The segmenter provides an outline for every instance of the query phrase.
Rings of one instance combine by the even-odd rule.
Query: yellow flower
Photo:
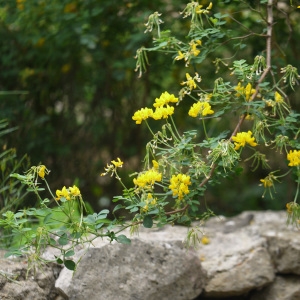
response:
[[[201,47],[202,43],[200,40],[195,40],[197,41],[191,41],[189,44],[191,47],[190,53],[194,56],[198,56],[201,51],[198,49],[197,48],[198,45],[200,45]]]
[[[283,97],[282,98],[281,94],[279,94],[276,90],[275,95],[275,102],[280,103],[284,102]]]
[[[149,185],[154,185],[155,182],[160,182],[162,179],[162,174],[152,168],[144,173],[140,174],[137,178],[133,179],[133,182],[136,186],[141,187],[146,187]]]
[[[41,165],[37,167],[38,176],[42,178],[43,180],[44,178],[46,173],[47,175],[49,172],[46,167],[45,165]]]
[[[210,239],[206,236],[204,234],[203,237],[201,239],[201,243],[205,245],[206,245],[210,243]]]
[[[123,165],[123,161],[120,160],[120,158],[117,158],[117,161],[113,160],[110,162],[116,167],[122,167]]]
[[[250,131],[246,132],[242,132],[236,134],[238,135],[232,137],[232,139],[235,143],[235,150],[239,150],[240,147],[244,147],[246,143],[253,147],[257,146],[258,145],[255,141],[255,139],[256,138],[252,137],[252,132]]]
[[[201,80],[201,76],[200,78],[197,72],[196,75],[192,78],[187,72],[186,75],[187,81],[181,83],[181,85],[187,85],[187,86],[189,89],[191,91],[197,87],[196,82],[195,84],[195,79],[198,82],[202,81]]]
[[[300,150],[290,150],[290,151],[287,155],[287,160],[288,158],[289,162],[288,166],[299,166],[300,164]]]
[[[81,193],[78,187],[74,185],[72,186],[74,187],[69,187],[69,191],[72,196],[79,196]]]
[[[269,178],[267,177],[263,179],[260,179],[260,183],[261,181],[262,183],[265,189],[266,188],[273,186],[273,181]]]
[[[147,119],[147,118],[152,116],[153,114],[153,110],[148,108],[143,108],[135,112],[133,117],[132,118],[135,122],[136,120],[136,124],[141,124],[142,121]]]
[[[190,192],[188,188],[188,185],[191,185],[190,176],[183,174],[179,174],[177,175],[172,175],[172,178],[170,179],[170,183],[169,187],[171,190],[173,194],[173,196],[178,196],[178,199],[181,200],[183,199],[184,195],[188,194]]]
[[[248,83],[246,87],[243,87],[239,81],[238,86],[235,87],[235,89],[237,92],[236,96],[238,97],[240,96],[244,96],[246,101],[249,101],[251,96],[255,93],[256,90],[252,88],[252,87],[251,83]]]
[[[61,189],[63,190],[56,190],[56,196],[57,196],[56,200],[60,200],[63,196],[66,200],[70,200],[70,194],[67,188],[65,186]]]
[[[153,168],[157,170],[158,168],[159,170],[159,165],[157,161],[156,160],[152,160]]]
[[[180,51],[178,51],[178,56],[175,57],[175,60],[179,60],[184,59],[186,60],[186,56]]]
[[[196,8],[195,12],[198,14],[208,14],[210,9],[211,9],[213,5],[211,1],[209,5],[206,9],[202,9],[203,5],[198,5]]]
[[[174,107],[172,106],[167,105],[166,107],[157,107],[155,111],[152,115],[151,117],[156,120],[162,119],[162,118],[166,119],[167,118],[174,113]]]
[[[210,104],[207,102],[196,102],[198,103],[194,103],[192,107],[190,109],[188,113],[190,117],[196,117],[200,114],[201,116],[205,116],[211,114],[215,113],[214,112],[211,108]]]
[[[153,195],[150,193],[148,193],[147,198],[145,201],[145,204],[142,209],[144,211],[142,212],[147,212],[149,209],[149,205],[152,206],[156,205],[157,201],[156,203],[156,198],[153,198]]]
[[[174,94],[170,94],[166,91],[167,92],[162,93],[160,97],[155,99],[155,103],[152,105],[157,108],[157,107],[161,107],[165,105],[166,105],[171,102],[174,103],[178,102],[178,98],[175,97]]]

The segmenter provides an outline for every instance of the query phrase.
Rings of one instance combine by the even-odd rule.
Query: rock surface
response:
[[[56,299],[58,290],[63,299],[113,300],[174,299],[192,300],[209,299],[286,300],[300,300],[300,234],[299,229],[286,225],[286,213],[269,211],[261,212],[251,212],[243,213],[233,218],[215,217],[207,221],[205,225],[200,227],[199,234],[206,237],[196,250],[184,248],[182,243],[186,238],[188,228],[181,226],[166,226],[161,229],[149,229],[141,228],[138,236],[133,236],[131,245],[112,243],[99,239],[95,240],[93,247],[79,251],[73,260],[78,260],[81,256],[81,261],[74,274],[66,269],[62,269],[57,280],[53,267],[47,267],[51,272],[42,279],[35,278],[27,280],[25,286],[22,275],[20,279],[24,289],[19,291],[19,298],[13,298],[13,291],[18,289],[14,284],[0,277],[0,299]],[[12,273],[19,272],[20,262],[16,262],[16,269],[9,269]],[[45,256],[51,257],[51,250]],[[2,262],[0,270],[4,271]],[[124,232],[129,238],[129,232]],[[23,271],[27,267],[23,264]],[[56,278],[55,288],[53,287]]]
[[[58,290],[55,289],[55,282],[61,269],[59,266],[53,264],[48,266],[43,266],[43,268],[38,267],[35,272],[31,269],[27,275],[28,267],[27,262],[22,259],[12,259],[10,258],[6,259],[2,258],[5,252],[1,252],[0,265],[0,300],[21,300],[25,299],[54,300],[60,300],[64,299],[59,294]]]
[[[82,259],[69,287],[65,292],[71,299],[142,299],[157,300],[180,299],[184,300],[189,299],[193,299],[199,295],[203,289],[206,278],[206,274],[201,265],[200,261],[193,252],[188,252],[172,242],[145,242],[137,239],[133,239],[131,245],[115,244],[106,245],[101,248],[91,248]]]

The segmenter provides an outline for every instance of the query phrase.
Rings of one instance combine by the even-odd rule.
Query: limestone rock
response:
[[[37,268],[35,274],[32,270],[27,274],[28,265],[24,259],[14,258],[10,258],[6,259],[2,258],[5,252],[1,253],[0,266],[1,275],[0,276],[0,299],[11,300],[30,300],[34,299],[45,300],[50,300],[59,299],[59,293],[54,287],[57,276],[60,270],[58,266],[51,264],[42,268]]]
[[[187,300],[193,299],[200,294],[205,284],[206,275],[201,266],[200,260],[192,251],[188,251],[171,242],[145,242],[138,239],[133,239],[131,245],[115,244],[109,244],[99,248],[90,248],[83,257],[72,279],[69,289],[63,292],[72,300],[79,299],[99,300],[132,299],[162,300],[177,299]],[[59,279],[56,286],[59,287]]]
[[[269,285],[262,290],[257,292],[252,295],[251,300],[296,300],[300,299],[300,277],[298,276],[291,276],[287,275],[289,276],[276,276],[274,282]]]
[[[204,290],[204,295],[208,297],[227,297],[231,296],[242,295],[257,287],[261,287],[273,281],[274,277],[274,272],[270,256],[265,247],[265,240],[257,235],[244,230],[231,233],[225,235],[220,233],[210,233],[210,237],[211,243],[207,245],[203,245],[199,250],[199,254],[201,258],[203,267],[207,272],[208,276],[208,280]]]

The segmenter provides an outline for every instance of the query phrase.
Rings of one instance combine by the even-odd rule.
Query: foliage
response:
[[[98,208],[96,201],[102,196],[110,195],[116,189],[114,181],[103,180],[99,183],[99,176],[95,175],[104,167],[107,161],[120,154],[134,158],[143,146],[143,132],[127,121],[137,103],[145,103],[163,77],[157,75],[138,83],[134,71],[136,48],[142,43],[150,43],[150,39],[142,33],[143,21],[152,9],[162,6],[162,0],[149,1],[85,0],[64,0],[42,1],[38,0],[12,1],[0,1],[0,64],[1,68],[0,81],[0,90],[11,91],[27,91],[27,94],[0,94],[0,118],[7,118],[12,126],[18,126],[18,130],[8,138],[8,143],[14,146],[22,154],[28,154],[35,165],[43,162],[50,168],[56,170],[56,175],[52,180],[54,187],[58,189],[62,181],[66,185],[75,179],[70,175],[76,173],[82,189],[94,208]],[[149,82],[153,82],[150,92]]]
[[[147,106],[136,111],[131,118],[139,127],[145,123],[150,132],[151,139],[146,145],[144,164],[141,171],[134,173],[131,185],[127,186],[120,173],[124,164],[120,157],[106,165],[102,178],[110,173],[123,187],[123,194],[113,199],[118,203],[112,212],[112,218],[108,218],[109,209],[85,216],[85,205],[79,188],[75,185],[58,189],[53,195],[46,179],[49,172],[45,165],[32,166],[25,175],[11,174],[24,184],[39,198],[40,208],[31,208],[14,213],[9,211],[5,213],[0,225],[12,229],[17,234],[21,234],[24,239],[17,250],[13,250],[10,254],[27,254],[30,261],[39,263],[41,251],[49,245],[59,249],[62,254],[55,259],[73,271],[77,265],[70,259],[79,243],[91,243],[96,237],[103,237],[123,243],[130,243],[129,239],[120,233],[129,226],[134,233],[142,223],[146,228],[168,224],[181,224],[190,226],[186,241],[187,246],[197,244],[202,223],[213,213],[206,200],[207,191],[227,179],[238,178],[242,173],[260,169],[266,171],[266,176],[256,178],[256,185],[261,185],[262,197],[266,191],[273,197],[273,190],[283,181],[293,179],[295,186],[293,198],[286,200],[288,222],[298,225],[299,219],[299,204],[297,203],[300,185],[300,174],[299,113],[293,109],[288,95],[294,93],[299,79],[298,69],[290,63],[278,58],[274,50],[276,26],[273,15],[284,12],[273,0],[259,2],[255,7],[245,1],[239,1],[239,15],[232,12],[223,13],[224,3],[237,1],[225,1],[218,6],[212,3],[201,5],[191,0],[179,14],[184,20],[181,32],[186,30],[186,38],[173,34],[171,30],[161,30],[162,16],[159,12],[151,14],[146,25],[146,32],[153,32],[153,47],[141,47],[136,54],[136,69],[141,77],[150,62],[148,53],[163,52],[183,69],[181,82],[176,93],[165,91],[155,99],[151,108]],[[249,13],[250,18],[260,21],[251,29],[243,24],[246,35],[236,36],[232,29],[242,24],[236,17],[243,17],[242,12]],[[248,38],[257,38],[258,54],[245,56]],[[28,227],[28,214],[40,220],[39,228]],[[296,7],[287,4],[284,8],[289,11],[291,21],[299,14]],[[214,78],[208,78],[204,66],[208,64],[215,66]],[[129,221],[114,215],[118,210],[124,210],[132,217]],[[45,184],[50,194],[50,199],[41,197],[41,183]],[[58,222],[53,212],[61,214],[67,218]],[[182,122],[175,122],[176,113],[181,116]],[[278,164],[271,157],[271,152],[277,158]],[[236,53],[225,51],[232,47]]]
[[[2,149],[0,156],[1,179],[0,182],[0,214],[2,214],[9,210],[15,212],[19,209],[25,198],[27,194],[24,190],[24,187],[19,185],[19,181],[15,179],[10,177],[10,173],[19,172],[29,167],[30,162],[26,155],[21,158],[22,159],[17,159],[16,149],[7,149],[7,146],[4,142],[4,136],[8,134],[12,134],[17,128],[8,128],[8,122],[5,120],[0,120],[0,135],[1,141],[0,145]],[[1,231],[1,246],[8,246],[12,238],[13,237],[5,231]]]

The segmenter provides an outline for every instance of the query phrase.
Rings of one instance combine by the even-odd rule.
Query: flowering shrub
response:
[[[250,163],[252,167],[270,169],[267,177],[256,180],[270,195],[279,181],[292,172],[296,183],[295,198],[287,203],[288,221],[297,224],[300,218],[300,209],[297,202],[300,180],[300,149],[298,125],[300,114],[292,110],[287,93],[293,91],[299,78],[297,69],[290,65],[282,66],[279,73],[272,65],[272,30],[274,25],[273,12],[277,8],[274,2],[270,0],[266,6],[266,16],[263,8],[259,13],[265,34],[258,34],[265,43],[265,49],[251,61],[214,57],[219,46],[237,38],[243,41],[244,37],[230,37],[230,30],[226,31],[228,16],[218,13],[212,2],[203,6],[194,1],[189,2],[181,13],[182,17],[190,19],[190,30],[187,35],[187,41],[180,41],[168,31],[161,31],[161,14],[157,12],[151,15],[146,25],[146,32],[155,31],[154,46],[150,48],[141,47],[138,51],[136,69],[141,77],[148,63],[147,52],[158,51],[171,54],[174,62],[181,63],[186,70],[185,75],[176,92],[165,91],[154,100],[153,107],[139,108],[131,118],[139,126],[147,125],[152,139],[147,143],[143,169],[134,175],[131,187],[126,187],[118,173],[123,164],[122,159],[113,160],[107,166],[101,176],[110,175],[118,179],[124,190],[123,195],[115,197],[114,202],[119,202],[115,207],[112,214],[121,209],[127,210],[132,216],[132,220],[126,222],[121,218],[107,219],[109,211],[107,210],[85,216],[85,206],[80,191],[77,186],[57,190],[55,197],[49,188],[51,199],[40,199],[41,208],[22,211],[15,214],[7,212],[0,224],[11,227],[25,239],[18,253],[35,253],[35,259],[45,246],[50,245],[61,250],[61,256],[57,257],[57,261],[63,263],[70,269],[75,269],[75,264],[68,258],[73,255],[76,244],[84,242],[90,243],[95,237],[104,237],[124,243],[131,242],[126,236],[119,233],[129,226],[134,232],[140,224],[148,228],[177,223],[195,227],[189,230],[186,241],[187,247],[201,241],[199,228],[204,220],[214,213],[205,204],[205,194],[209,185],[217,184],[221,178],[235,175],[239,172],[241,163]],[[49,187],[45,178],[49,171],[44,165],[30,168],[26,175],[12,174],[26,184],[39,198],[40,183],[44,182]],[[194,71],[206,60],[211,60],[216,66],[216,74],[223,65],[224,76],[215,79],[213,86],[205,87],[205,75]],[[196,129],[186,131],[176,125],[173,117],[180,108],[183,102],[190,103],[186,118],[196,121]],[[283,175],[280,170],[271,170],[268,163],[269,151],[276,151],[291,169]],[[214,130],[214,125],[223,117],[230,114],[232,116],[227,128]],[[25,226],[29,221],[28,216],[33,216],[41,222],[37,228]],[[151,122],[162,122],[161,130],[153,132]],[[55,222],[54,212],[63,214],[64,220],[59,224]],[[50,208],[50,202],[55,204],[57,208]],[[204,132],[201,139],[199,131]]]

